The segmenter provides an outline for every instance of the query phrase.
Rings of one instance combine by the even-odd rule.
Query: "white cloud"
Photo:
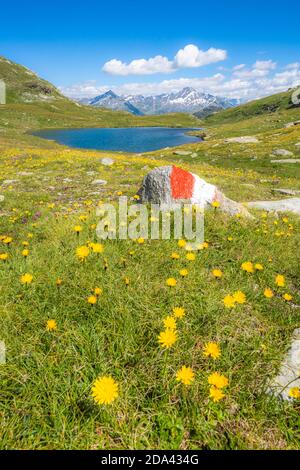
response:
[[[277,64],[271,60],[267,60],[263,61],[257,61],[254,63],[250,69],[246,69],[244,64],[234,67],[233,72],[235,76],[242,78],[247,78],[251,79],[254,78],[267,76],[271,71],[275,69]]]
[[[148,75],[158,73],[168,73],[173,72],[181,68],[192,68],[199,67],[220,61],[225,60],[227,56],[227,52],[225,50],[213,48],[209,48],[207,51],[203,51],[193,44],[189,44],[177,52],[173,60],[170,60],[166,57],[158,55],[149,59],[136,59],[128,63],[123,62],[117,59],[112,59],[104,64],[102,70],[108,74],[124,76],[131,75]]]
[[[95,97],[95,96],[103,93],[109,89],[105,86],[97,86],[96,81],[92,80],[72,85],[68,87],[59,87],[62,93],[69,97],[73,99],[90,98]]]
[[[227,56],[227,52],[225,50],[213,48],[209,48],[207,51],[203,51],[193,44],[190,44],[179,50],[175,56],[174,62],[177,68],[190,68],[199,67],[213,63],[225,60]]]
[[[165,57],[159,55],[154,57],[147,60],[145,59],[138,59],[134,60],[128,64],[116,59],[113,59],[105,63],[102,69],[105,72],[114,75],[119,75],[123,76],[130,75],[146,75],[158,73],[167,73],[171,72],[175,70],[172,61],[170,61]]]

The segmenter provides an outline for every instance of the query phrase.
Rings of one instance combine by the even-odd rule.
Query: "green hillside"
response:
[[[263,115],[268,115],[287,110],[294,110],[300,107],[294,105],[291,100],[292,91],[290,89],[289,91],[269,96],[265,98],[254,100],[248,103],[232,108],[210,115],[205,120],[206,125],[212,125],[220,123],[232,123],[253,117]]]

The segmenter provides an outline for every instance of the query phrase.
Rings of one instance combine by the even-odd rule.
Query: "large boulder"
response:
[[[202,207],[209,206],[214,202],[219,202],[221,210],[232,215],[240,214],[245,216],[252,217],[244,206],[228,198],[213,185],[200,178],[199,176],[175,166],[158,167],[149,172],[144,178],[142,185],[138,192],[141,203],[150,203],[159,205],[162,210],[167,210],[172,209],[180,204],[191,204]]]

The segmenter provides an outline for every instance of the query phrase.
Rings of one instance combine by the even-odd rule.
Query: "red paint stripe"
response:
[[[175,199],[188,199],[192,197],[194,185],[194,178],[192,174],[173,165],[170,178],[171,184],[172,197]]]

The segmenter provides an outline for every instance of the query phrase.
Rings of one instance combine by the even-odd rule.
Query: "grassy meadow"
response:
[[[139,155],[70,149],[26,134],[26,130],[46,126],[39,113],[36,119],[31,107],[41,105],[12,103],[0,108],[0,192],[5,198],[0,207],[0,339],[6,344],[6,363],[0,366],[0,449],[299,449],[299,399],[286,403],[266,393],[269,380],[276,375],[294,329],[300,325],[299,256],[299,219],[295,215],[255,212],[252,220],[226,216],[217,207],[205,213],[205,242],[192,257],[183,242],[150,240],[100,241],[96,238],[96,208],[106,201],[116,202],[120,193],[133,199],[144,175],[151,169],[161,165],[175,164],[193,172],[219,187],[228,196],[238,201],[275,198],[274,188],[300,189],[299,164],[271,164],[271,152],[277,148],[284,148],[299,156],[300,129],[296,126],[286,129],[284,123],[300,117],[300,109],[285,109],[238,119],[216,115],[202,122],[188,116],[133,118],[108,111],[106,115],[115,117],[115,125],[142,123],[146,120],[161,123],[204,126],[207,136],[205,141],[183,147],[197,154],[195,158],[175,155],[171,149]],[[102,404],[93,399],[92,388],[98,377],[111,376],[118,388],[112,403]],[[225,137],[256,134],[259,144],[225,144]],[[157,339],[167,324],[173,338],[167,349]],[[185,384],[178,372],[184,365],[192,370]],[[114,164],[108,167],[101,164],[103,156],[114,158]],[[92,185],[92,181],[99,178],[107,180],[107,186]],[[57,126],[69,121],[64,114]],[[91,126],[90,121],[84,119],[81,126]],[[28,113],[28,119],[20,119],[23,112]]]

